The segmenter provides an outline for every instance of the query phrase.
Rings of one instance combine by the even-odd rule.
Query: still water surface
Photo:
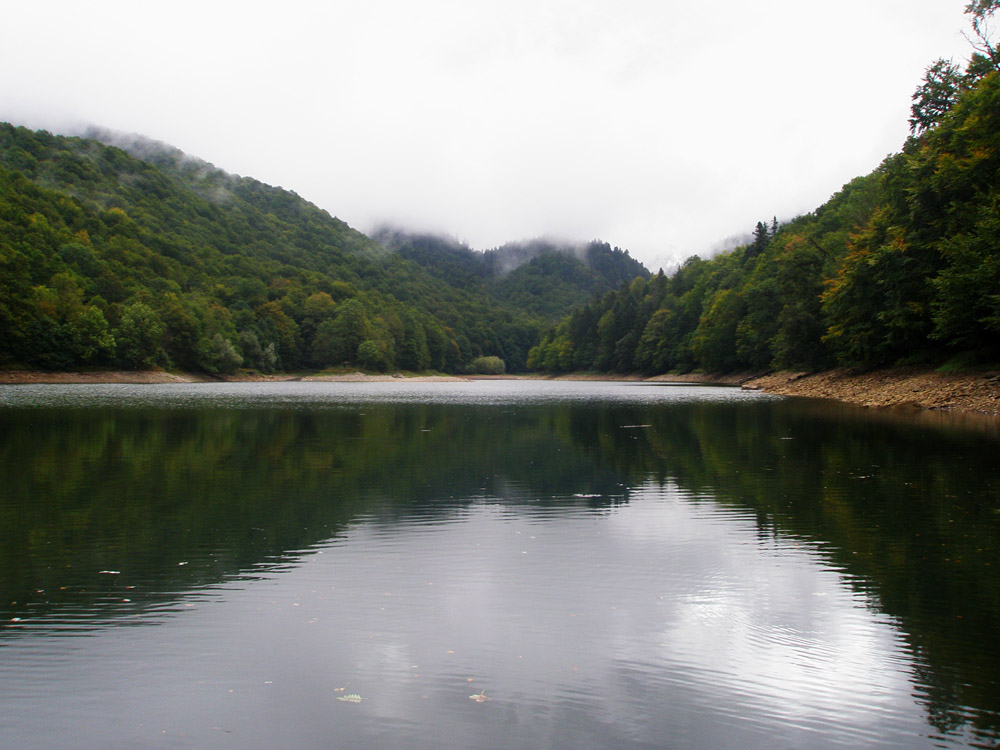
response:
[[[23,748],[781,748],[997,746],[1000,736],[1000,441],[995,423],[960,424],[944,415],[898,415],[701,386],[492,381],[468,383],[313,383],[138,386],[0,386],[0,737],[4,746]]]

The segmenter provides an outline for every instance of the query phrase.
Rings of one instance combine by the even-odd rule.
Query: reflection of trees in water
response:
[[[992,436],[913,428],[912,424],[832,406],[764,402],[752,404],[677,403],[668,406],[559,404],[518,406],[365,405],[335,410],[33,410],[0,412],[0,598],[0,618],[101,611],[108,618],[250,570],[340,534],[354,520],[447,519],[474,502],[549,509],[608,509],[628,500],[629,487],[652,479],[675,484],[691,496],[755,511],[762,535],[787,534],[817,541],[826,555],[879,609],[899,620],[917,658],[929,717],[942,731],[966,723],[961,706],[979,706],[971,722],[996,734],[1000,664],[995,649],[1000,621],[1000,602],[996,542],[1000,527],[1000,478]]]
[[[562,442],[552,431],[549,411],[415,405],[367,405],[350,409],[309,412],[293,410],[33,410],[0,412],[0,463],[5,481],[0,491],[0,615],[4,620],[63,607],[86,610],[99,601],[108,604],[108,613],[135,610],[146,593],[184,590],[216,581],[332,537],[358,516],[398,519],[412,513],[449,515],[462,505],[485,500],[512,504],[597,506],[620,501],[626,491],[616,472]],[[124,585],[135,585],[128,597],[131,607],[110,607]]]
[[[872,606],[898,620],[917,661],[923,701],[933,724],[944,732],[971,721],[963,706],[973,706],[971,722],[994,739],[1000,730],[999,654],[995,646],[1000,634],[1000,572],[997,565],[997,541],[1000,536],[1000,474],[996,463],[997,443],[992,435],[962,430],[915,429],[912,420],[832,405],[804,406],[800,401],[732,408],[693,404],[651,415],[634,473],[672,481],[693,496],[712,496],[715,502],[754,510],[762,533],[790,535],[818,542],[826,559],[845,572],[845,579],[865,594]]]

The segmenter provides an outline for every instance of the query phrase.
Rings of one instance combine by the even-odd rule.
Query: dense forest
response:
[[[394,370],[462,372],[485,368],[523,370],[529,348],[537,342],[540,331],[595,292],[617,287],[625,278],[648,273],[626,253],[597,241],[584,248],[502,248],[485,255],[460,246],[449,251],[455,269],[469,268],[475,280],[450,271],[441,252],[436,264],[423,262],[420,237],[394,233],[392,250],[365,236],[291,192],[226,173],[161,143],[94,130],[85,137],[66,137],[0,124],[0,366],[63,369],[88,367],[163,368],[226,374],[241,368],[264,372],[349,366],[378,371]]]
[[[957,367],[1000,363],[1000,56],[986,34],[987,22],[1000,4],[994,0],[980,0],[968,6],[976,50],[964,71],[944,59],[930,66],[912,101],[911,135],[900,153],[889,156],[872,174],[854,179],[816,211],[780,225],[776,220],[758,222],[750,243],[709,260],[692,257],[674,275],[641,279],[580,307],[552,328],[529,354],[528,367],[540,371],[666,372],[763,370],[768,368],[814,370],[837,365],[864,368],[902,363]]]
[[[509,304],[539,319],[555,323],[570,309],[600,294],[615,290],[638,277],[648,279],[651,273],[638,261],[631,258],[626,251],[595,240],[581,247],[545,240],[508,243],[497,249],[477,252],[453,239],[427,234],[410,234],[387,227],[375,232],[372,238],[419,264],[429,273],[456,287],[481,290],[497,305]]]
[[[854,179],[815,211],[787,222],[759,221],[749,243],[708,260],[692,256],[674,273],[652,275],[626,252],[601,241],[575,247],[538,240],[477,252],[451,239],[384,228],[368,238],[290,191],[224,172],[163,144],[98,130],[70,138],[0,123],[0,368],[164,368],[227,374],[241,369],[264,372],[352,367],[376,371],[585,371],[646,373],[783,369],[814,370],[837,365],[864,368],[903,363],[957,366],[1000,363],[1000,56],[987,32],[1000,0],[976,0],[967,6],[974,52],[964,70],[945,59],[930,65],[912,100],[911,137],[871,174]]]

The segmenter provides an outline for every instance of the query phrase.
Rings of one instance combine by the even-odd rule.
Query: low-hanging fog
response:
[[[86,3],[59,1],[7,6],[0,32],[0,120],[61,132],[80,132],[90,124],[159,139],[225,169],[293,190],[365,232],[383,222],[451,234],[480,250],[543,234],[577,242],[599,238],[626,249],[654,270],[695,253],[704,255],[773,216],[783,220],[816,207],[845,182],[876,167],[907,135],[910,97],[927,66],[940,56],[965,61],[965,0],[851,0],[822,4],[789,0],[703,3],[654,0],[321,1],[139,3],[110,0]]]

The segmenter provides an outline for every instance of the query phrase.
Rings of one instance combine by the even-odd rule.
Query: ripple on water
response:
[[[215,727],[234,727],[240,747],[390,746],[431,747],[921,747],[970,741],[969,724],[997,722],[961,704],[996,681],[952,657],[958,635],[953,616],[908,620],[879,601],[912,549],[932,555],[947,539],[922,548],[900,528],[882,533],[899,509],[917,515],[927,497],[918,493],[928,460],[944,467],[930,487],[951,487],[950,458],[935,444],[907,479],[917,490],[887,503],[870,465],[907,460],[915,444],[872,460],[867,433],[847,429],[844,450],[807,422],[798,441],[783,440],[799,424],[777,409],[645,409],[647,403],[674,405],[684,389],[626,384],[494,384],[247,384],[58,388],[60,407],[191,408],[191,419],[132,419],[148,434],[189,438],[190,451],[173,451],[169,440],[134,440],[128,420],[80,422],[100,438],[81,475],[89,482],[68,493],[73,452],[61,412],[47,423],[53,441],[18,452],[15,439],[5,445],[46,479],[0,510],[3,521],[34,513],[9,569],[26,581],[20,621],[0,634],[0,727],[13,744],[104,746],[100,726],[112,727],[122,745],[155,745],[169,729],[179,744],[216,745]],[[962,524],[962,515],[939,513],[935,533],[977,533],[984,524]],[[763,398],[731,389],[705,389],[698,401]],[[4,405],[32,406],[32,390],[0,389]],[[841,473],[824,477],[837,487],[819,499],[814,475],[829,464]],[[15,422],[26,440],[43,420],[25,408]],[[399,408],[418,398],[422,403],[485,405],[464,410]],[[735,432],[742,419],[755,426],[774,418],[781,433]],[[905,606],[924,581],[912,575],[896,593]],[[277,420],[237,410],[284,408]],[[39,485],[59,501],[36,507]],[[978,477],[993,460],[962,465]],[[323,408],[345,412],[315,420]]]
[[[258,408],[262,406],[294,408],[338,407],[346,405],[397,403],[516,405],[553,402],[646,404],[688,401],[693,397],[703,401],[760,401],[779,398],[771,395],[721,386],[692,386],[659,383],[495,380],[482,381],[430,382],[399,380],[378,382],[284,381],[280,382],[228,383],[0,385],[0,406],[15,407],[60,406],[70,408],[87,408],[97,406],[118,406],[179,408],[209,405],[220,408]]]

